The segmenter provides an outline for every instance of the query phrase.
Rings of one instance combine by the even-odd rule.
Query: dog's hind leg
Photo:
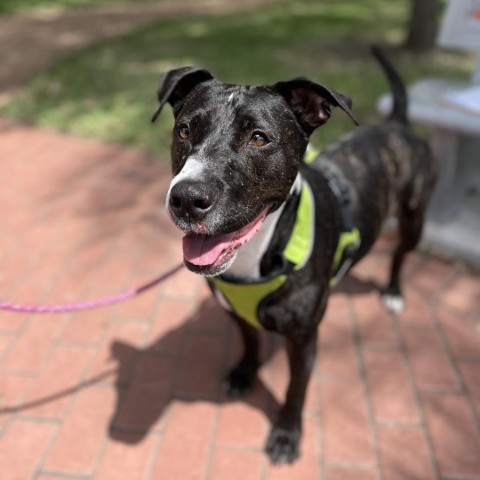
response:
[[[395,251],[392,262],[389,283],[387,287],[382,293],[382,300],[388,310],[393,313],[399,313],[404,310],[405,302],[401,290],[401,271],[406,255],[416,247],[420,240],[424,223],[425,211],[425,206],[423,205],[414,209],[407,207],[402,208],[399,217],[399,243]]]
[[[259,355],[259,335],[257,330],[245,321],[232,314],[231,316],[237,324],[240,330],[244,346],[244,352],[242,357],[238,364],[229,372],[225,380],[226,388],[229,395],[233,397],[238,397],[248,393],[251,389],[258,369],[260,364]]]

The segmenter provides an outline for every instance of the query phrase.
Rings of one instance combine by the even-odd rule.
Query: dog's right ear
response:
[[[317,83],[302,77],[284,82],[279,82],[272,86],[273,90],[281,94],[287,101],[305,132],[309,135],[318,127],[327,122],[331,114],[331,106],[337,107],[341,108],[356,125],[359,125],[351,110],[352,102],[350,98],[332,90],[324,85]]]
[[[157,93],[159,105],[152,118],[152,123],[156,121],[164,105],[168,102],[172,107],[175,115],[178,111],[181,104],[187,95],[199,84],[205,81],[213,79],[213,76],[205,69],[195,66],[189,66],[168,71],[160,77],[159,87]]]

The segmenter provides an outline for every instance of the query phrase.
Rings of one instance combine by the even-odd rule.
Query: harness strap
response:
[[[345,275],[352,264],[356,253],[361,243],[360,233],[358,229],[355,228],[350,231],[346,231],[341,233],[334,258],[334,262],[332,270],[334,273],[330,280],[330,286],[335,286],[343,277]]]
[[[248,323],[258,329],[262,327],[258,319],[258,308],[262,300],[279,289],[287,280],[287,275],[283,274],[273,278],[269,281],[246,283],[238,283],[227,281],[217,277],[212,279],[213,284],[221,292],[236,314],[242,318]]]
[[[350,194],[347,186],[341,177],[329,164],[314,164],[324,175],[337,201],[341,216],[342,229],[334,257],[330,285],[335,285],[344,275],[353,262],[355,254],[360,246],[360,234],[358,229],[354,227],[350,205]],[[234,311],[248,323],[256,328],[262,328],[258,318],[258,308],[264,299],[279,289],[287,280],[289,270],[285,269],[281,274],[269,279],[264,278],[258,281],[246,282],[233,280],[220,276],[211,279],[212,285],[221,292]],[[313,193],[306,180],[302,178],[302,185],[295,223],[287,244],[282,253],[283,257],[292,265],[294,270],[299,270],[306,264],[312,252],[314,242],[315,222],[315,207]],[[312,163],[319,153],[315,151],[308,151],[305,156],[306,163]]]
[[[306,263],[311,253],[314,240],[314,203],[313,194],[310,187],[306,181],[302,178],[302,188],[295,224],[289,240],[283,252],[283,256],[289,261],[294,264],[294,269],[297,270],[303,267]]]
[[[351,197],[349,189],[340,173],[331,165],[327,162],[319,161],[312,165],[319,155],[319,151],[311,148],[306,154],[304,158],[305,163],[309,164],[321,172],[327,180],[328,184],[336,199],[339,208],[342,230],[334,257],[330,285],[333,286],[339,282],[347,272],[354,260],[355,255],[359,248],[361,243],[360,231],[354,225],[351,207]]]
[[[258,308],[262,300],[280,288],[288,279],[288,273],[283,273],[270,279],[263,279],[259,281],[245,282],[237,282],[217,276],[211,279],[214,286],[220,291],[236,313],[255,328],[261,328],[258,318]],[[299,203],[296,214],[296,218],[292,233],[283,252],[283,257],[294,265],[294,271],[304,267],[312,251],[314,231],[314,203],[313,194],[310,187],[303,178]]]

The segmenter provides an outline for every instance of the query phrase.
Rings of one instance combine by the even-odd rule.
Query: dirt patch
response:
[[[0,92],[0,103],[4,103],[20,90],[30,78],[50,65],[61,56],[99,41],[123,35],[137,28],[163,18],[184,15],[219,14],[249,9],[256,5],[266,5],[280,2],[277,0],[186,0],[179,2],[166,0],[154,2],[137,2],[130,4],[55,10],[49,10],[10,14],[0,17]]]

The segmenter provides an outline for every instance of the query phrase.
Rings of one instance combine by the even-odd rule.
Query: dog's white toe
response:
[[[386,293],[382,295],[382,300],[385,306],[390,313],[399,314],[404,310],[405,306],[405,302],[402,296],[398,295],[390,294]]]

